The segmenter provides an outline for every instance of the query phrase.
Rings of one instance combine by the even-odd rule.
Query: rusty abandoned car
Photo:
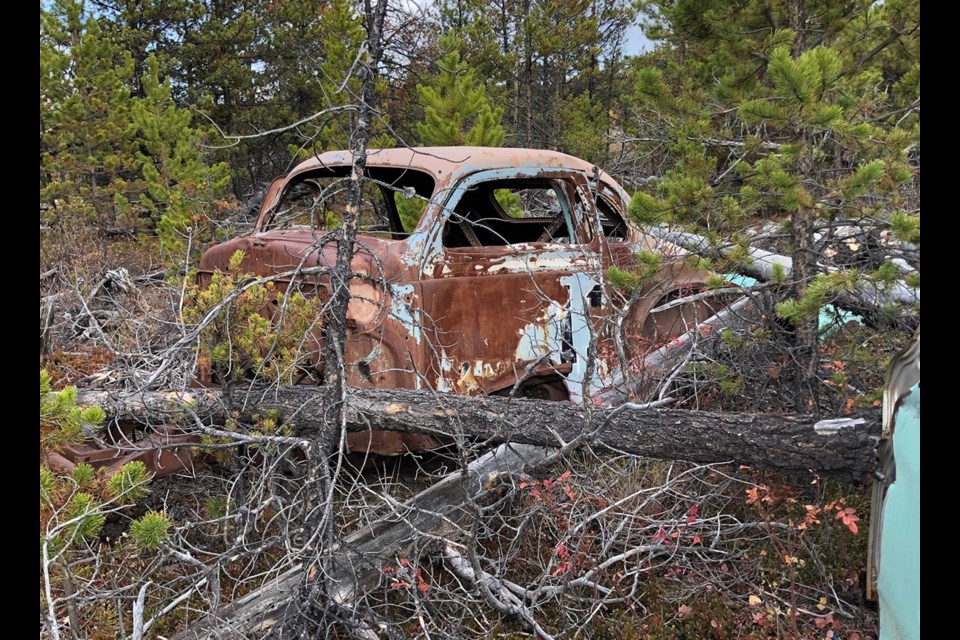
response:
[[[578,403],[642,372],[644,355],[694,328],[730,300],[717,297],[682,302],[703,287],[711,273],[688,266],[683,249],[644,233],[627,219],[628,195],[612,177],[585,161],[558,152],[505,148],[444,147],[369,150],[354,260],[344,353],[347,382],[352,387],[422,389],[463,394],[504,394]],[[276,291],[299,290],[324,300],[330,298],[329,276],[299,274],[312,267],[333,267],[337,249],[326,232],[349,202],[350,151],[331,151],[305,161],[269,186],[252,232],[211,247],[202,256],[198,270],[201,287],[209,283],[216,270],[227,271],[231,257],[242,250],[241,272],[261,276],[296,272],[276,282]],[[348,449],[388,455],[433,449],[442,443],[427,435],[378,432],[349,434]],[[640,251],[660,255],[660,268],[633,292],[617,291],[607,284],[608,268],[637,269]],[[322,329],[318,326],[311,348],[312,382],[323,381]],[[217,382],[201,371],[201,383]]]
[[[516,396],[578,401],[614,383],[632,361],[714,314],[706,302],[672,306],[654,314],[651,310],[703,287],[710,273],[686,266],[681,249],[645,234],[627,220],[628,194],[608,175],[585,161],[557,152],[507,148],[449,147],[373,150],[369,151],[348,314],[348,336],[344,351],[349,386],[433,390],[466,394],[512,393]],[[349,152],[334,151],[309,159],[270,185],[252,234],[209,248],[200,261],[201,281],[226,266],[236,250],[245,252],[241,271],[267,275],[335,264],[336,245],[323,242],[324,225],[347,204],[352,158]],[[611,265],[635,270],[639,251],[655,252],[663,257],[662,267],[632,300],[607,286],[604,274]],[[410,448],[424,448],[424,437],[382,433],[370,443],[367,434],[354,434],[354,446],[361,441],[376,453],[398,453]],[[278,289],[308,286],[322,298],[329,295],[328,278],[306,277],[280,283]],[[405,228],[403,215],[410,210],[423,211],[419,219]],[[314,365],[322,372],[323,364],[317,349]]]

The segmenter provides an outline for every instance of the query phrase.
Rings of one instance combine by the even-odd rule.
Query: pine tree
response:
[[[566,102],[565,107],[562,111],[559,137],[560,147],[563,151],[605,167],[608,154],[607,115],[601,104],[597,103],[590,93],[584,93]]]
[[[572,151],[565,135],[570,116],[570,106],[585,93],[590,93],[591,107],[599,107],[602,119],[587,118],[598,128],[590,137],[607,136],[609,127],[608,114],[613,112],[622,90],[621,79],[624,63],[623,47],[627,28],[633,23],[636,15],[635,3],[623,0],[523,0],[519,2],[500,0],[446,0],[438,4],[439,32],[456,32],[463,40],[463,60],[486,80],[488,94],[493,104],[504,106],[504,124],[510,139],[515,139],[518,146],[553,148]]]
[[[141,230],[157,229],[164,250],[178,250],[186,227],[195,219],[203,220],[215,199],[221,197],[231,175],[224,163],[207,166],[200,146],[201,132],[191,125],[192,113],[175,105],[169,81],[163,80],[159,58],[147,56],[140,80],[135,79],[133,58],[119,41],[121,29],[84,13],[84,5],[74,0],[59,0],[41,15],[41,202],[49,203],[62,220],[72,223],[88,210],[87,220],[101,229],[118,226]],[[138,84],[142,97],[133,96],[132,89]]]
[[[179,63],[173,71],[176,84],[185,88],[183,99],[227,135],[251,135],[289,123],[285,111],[280,112],[267,98],[275,93],[277,87],[256,71],[263,66],[263,11],[268,3],[260,1],[220,0],[204,6],[200,17],[183,36],[183,41],[178,50]],[[239,144],[228,144],[223,140],[216,159],[226,161],[234,170],[233,192],[239,197],[245,191],[244,186],[268,181],[286,169],[289,157],[273,163],[275,139],[258,138]]]
[[[160,78],[159,61],[151,56],[146,62],[146,72],[142,79],[144,97],[134,103],[131,116],[137,128],[138,149],[136,153],[145,183],[145,192],[139,202],[153,214],[162,249],[173,254],[180,253],[189,225],[206,226],[212,203],[222,197],[232,178],[228,165],[223,162],[207,166],[201,147],[201,133],[191,126],[192,115],[189,111],[177,107],[172,100],[169,80]],[[202,241],[206,234],[200,233],[199,237]]]
[[[473,145],[478,146],[497,146],[503,143],[504,131],[502,126],[503,108],[492,108],[486,97],[484,86],[476,80],[474,71],[461,60],[459,38],[453,34],[446,34],[440,41],[440,47],[445,52],[438,62],[439,72],[430,85],[418,85],[417,90],[424,108],[425,121],[416,127],[422,141],[427,144],[441,146]]]
[[[318,77],[314,79],[323,97],[317,104],[318,109],[356,103],[361,92],[359,79],[352,73],[355,60],[364,40],[365,34],[359,17],[352,0],[331,0],[319,18],[319,27],[323,49]],[[341,117],[330,122],[321,128],[314,148],[323,150],[348,148],[354,118]]]
[[[132,100],[129,87],[133,72],[133,60],[102,29],[97,19],[84,13],[83,3],[72,0],[58,0],[48,10],[41,9],[40,61],[41,151],[41,202],[56,204],[66,218],[89,206],[94,220],[105,225],[116,225],[120,216],[128,207],[127,194],[136,189],[137,169],[133,151]]]
[[[648,3],[647,14],[658,16],[660,33],[669,45],[646,57],[636,71],[635,112],[641,115],[628,133],[654,142],[660,161],[671,167],[653,189],[636,194],[630,209],[636,220],[647,223],[665,220],[696,224],[708,231],[728,234],[740,228],[748,215],[788,221],[794,269],[793,300],[778,307],[779,314],[794,325],[800,376],[808,399],[816,395],[814,380],[818,363],[817,313],[829,297],[856,278],[858,274],[817,275],[814,232],[828,231],[835,219],[871,219],[882,225],[903,217],[904,193],[900,186],[913,179],[909,153],[919,143],[919,115],[912,110],[911,101],[919,99],[919,58],[910,33],[919,37],[919,3],[820,2],[726,3],[713,0],[686,0],[674,3]],[[899,33],[904,52],[895,66],[879,62],[891,33]]]
[[[418,84],[417,89],[424,112],[424,121],[416,125],[419,138],[424,144],[440,146],[500,146],[504,139],[504,130],[502,125],[503,109],[492,107],[485,94],[485,87],[475,79],[475,72],[461,58],[460,51],[461,41],[455,34],[449,33],[440,39],[440,47],[446,53],[436,62],[439,70],[429,85]],[[418,222],[425,208],[425,201],[398,193],[395,197],[401,222],[407,231],[412,231]]]
[[[139,98],[144,96],[143,78],[147,71],[147,60],[151,55],[157,58],[164,69],[174,69],[179,63],[179,50],[185,33],[189,33],[205,7],[199,0],[140,0],[133,2],[126,0],[96,0],[96,13],[102,20],[102,28],[111,34],[114,41],[132,56],[134,64],[131,91],[133,96]]]

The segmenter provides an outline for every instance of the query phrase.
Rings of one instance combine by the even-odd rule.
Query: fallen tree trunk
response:
[[[467,504],[488,502],[499,490],[498,476],[521,472],[530,472],[555,460],[555,450],[526,445],[503,445],[470,463],[466,475],[455,471],[398,507],[393,512],[343,539],[333,551],[334,559],[329,582],[337,587],[327,596],[337,605],[347,608],[382,579],[384,566],[396,565],[398,558],[411,556],[412,548],[425,533],[457,540],[473,516]],[[176,640],[216,640],[229,637],[263,637],[276,632],[287,622],[298,625],[300,599],[294,596],[308,581],[303,564],[297,564],[278,577],[220,610],[205,617],[177,635]]]
[[[719,413],[663,408],[644,408],[626,404],[610,410],[556,402],[487,396],[479,398],[419,391],[351,389],[345,407],[349,431],[386,430],[486,440],[493,444],[511,442],[545,446],[559,446],[579,438],[596,446],[652,458],[686,460],[705,463],[729,461],[784,472],[813,472],[845,482],[859,481],[876,469],[875,447],[880,430],[880,409],[869,409],[829,422],[806,416],[738,413]],[[101,391],[80,393],[79,402],[98,405],[115,418],[152,424],[187,424],[185,406],[201,418],[221,421],[227,416],[220,390],[196,390],[179,393],[151,392],[122,396]],[[311,440],[316,438],[323,423],[324,408],[318,387],[297,386],[276,388],[241,388],[233,390],[230,404],[244,422],[270,410],[279,411],[282,421],[293,428],[296,437]]]

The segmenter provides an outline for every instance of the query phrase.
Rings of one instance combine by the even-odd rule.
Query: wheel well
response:
[[[548,400],[555,401],[567,401],[571,399],[565,376],[558,373],[546,374],[548,375],[535,376],[496,391],[492,392],[491,395],[516,397]]]

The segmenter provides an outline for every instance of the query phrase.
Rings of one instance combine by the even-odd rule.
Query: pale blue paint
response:
[[[579,272],[562,277],[559,282],[569,290],[569,302],[568,307],[571,318],[572,347],[576,355],[575,362],[572,363],[572,370],[567,379],[570,397],[573,402],[579,403],[583,401],[585,384],[591,395],[595,394],[612,382],[610,372],[605,370],[605,366],[601,358],[595,358],[595,370],[590,380],[586,381],[588,353],[592,338],[588,302],[588,294],[598,285],[597,281],[585,273]]]
[[[746,287],[750,287],[758,283],[758,280],[751,277],[739,274],[733,274],[729,273],[727,274],[723,274],[723,278],[735,285],[746,288]]]
[[[878,588],[880,604],[880,640],[920,640],[920,387],[919,382],[904,400],[896,416],[893,437],[894,457],[896,465],[896,480],[889,488],[886,495],[882,527]]]
[[[521,331],[520,338],[515,353],[515,360],[522,362],[530,362],[538,360],[545,355],[550,355],[558,362],[562,349],[562,338],[563,326],[569,311],[555,301],[551,301],[546,311],[546,319],[542,322],[535,322],[527,324]]]
[[[441,232],[449,216],[455,209],[465,192],[483,182],[499,180],[533,178],[560,171],[571,173],[583,173],[555,167],[522,166],[478,171],[468,175],[442,194],[435,194],[423,215],[417,228],[408,238],[407,263],[412,265],[418,262],[423,273],[427,273],[432,265],[443,260],[443,252]],[[557,193],[569,229],[573,229],[571,214],[566,198],[562,193]],[[457,173],[467,173],[471,170],[468,164]]]
[[[411,284],[402,285],[394,284],[389,284],[389,315],[400,323],[419,346],[421,342],[422,328],[418,303],[408,305],[404,299],[406,295],[415,296],[415,287]]]

